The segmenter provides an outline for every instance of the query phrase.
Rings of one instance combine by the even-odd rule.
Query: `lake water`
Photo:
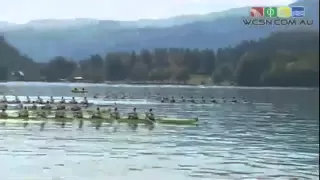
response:
[[[295,177],[302,179],[318,179],[319,125],[319,89],[286,89],[270,88],[194,87],[154,86],[104,85],[74,84],[15,83],[0,84],[0,92],[7,95],[34,96],[74,96],[69,91],[74,87],[83,87],[89,90],[88,96],[98,93],[102,94],[109,93],[116,95],[124,93],[129,94],[135,100],[117,100],[121,112],[128,112],[134,107],[143,112],[152,107],[157,115],[163,115],[187,118],[200,117],[200,126],[169,126],[157,125],[153,130],[149,130],[143,126],[139,126],[136,130],[132,130],[125,125],[106,125],[99,130],[89,126],[77,131],[77,126],[70,124],[64,129],[53,125],[47,127],[41,132],[38,125],[31,125],[25,128],[19,125],[8,124],[0,128],[0,179],[7,180],[50,180],[54,179],[81,180],[159,180],[168,179],[172,180],[241,179],[288,179]],[[159,103],[153,95],[159,93],[164,96],[188,97],[193,96],[198,98],[214,96],[218,98],[246,98],[250,103],[240,103],[236,104],[228,103],[200,105],[178,104],[167,104]]]

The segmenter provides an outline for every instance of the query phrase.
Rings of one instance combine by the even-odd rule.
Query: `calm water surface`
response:
[[[0,127],[0,179],[7,180],[37,180],[56,179],[79,180],[161,180],[165,179],[180,180],[197,179],[201,180],[210,179],[253,179],[258,177],[266,179],[288,179],[292,177],[297,177],[301,179],[318,179],[319,125],[319,89],[234,88],[221,88],[216,87],[206,88],[189,87],[129,86],[111,86],[80,84],[9,83],[0,85],[0,92],[7,95],[52,96],[72,96],[69,90],[73,87],[86,87],[89,91],[89,97],[97,93],[119,95],[123,93],[130,95],[132,100],[125,100],[117,101],[121,112],[125,113],[135,106],[142,112],[153,106],[156,115],[163,115],[190,118],[198,116],[201,122],[198,127],[190,126],[167,126],[157,125],[152,131],[140,125],[135,131],[124,125],[106,125],[98,131],[88,125],[82,130],[77,130],[76,122],[63,129],[57,126],[49,125],[44,131],[40,131],[38,125],[31,125],[26,128],[13,124]],[[245,97],[250,103],[231,104],[231,103],[201,105],[179,104],[160,104],[153,95],[157,93],[164,96],[205,97],[230,98],[234,96],[240,98]]]

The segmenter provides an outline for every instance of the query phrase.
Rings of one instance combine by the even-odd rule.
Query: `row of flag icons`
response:
[[[276,18],[288,18],[292,17],[297,18],[306,16],[305,15],[305,8],[302,6],[296,6],[292,7],[252,7],[250,10],[250,16],[253,17],[259,17]]]

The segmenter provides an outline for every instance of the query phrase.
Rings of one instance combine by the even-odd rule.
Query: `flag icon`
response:
[[[279,18],[290,18],[292,15],[292,9],[289,7],[278,7],[277,10],[277,14]]]
[[[250,16],[253,17],[263,17],[264,15],[264,8],[262,7],[252,7],[250,10]]]
[[[293,6],[295,7],[291,7],[292,15],[292,17],[296,17],[294,18],[299,17],[304,17],[305,15],[305,10],[303,6]]]

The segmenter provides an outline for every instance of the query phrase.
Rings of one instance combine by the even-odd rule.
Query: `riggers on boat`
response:
[[[70,91],[73,93],[88,93],[88,91],[83,88],[74,88]]]
[[[193,125],[198,124],[199,121],[198,118],[190,119],[169,118],[157,118],[153,121],[146,119],[135,119],[121,118],[116,120],[112,118],[108,118],[104,117],[100,118],[80,118],[82,119],[63,117],[64,118],[48,117],[45,119],[59,122],[64,121],[64,122],[68,122],[76,120],[85,120],[95,122],[101,120],[104,122],[111,122],[109,123],[116,121],[120,123],[151,123],[155,122],[159,124],[183,125]],[[22,123],[28,120],[28,123],[38,123],[43,122],[43,118],[33,116],[35,117],[14,117],[0,118],[0,122],[17,123]]]

